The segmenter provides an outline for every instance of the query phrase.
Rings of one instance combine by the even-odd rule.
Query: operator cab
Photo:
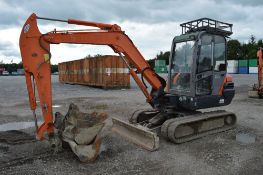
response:
[[[230,103],[234,95],[234,86],[232,81],[225,84],[227,61],[226,52],[227,48],[226,37],[232,34],[232,24],[226,23],[206,18],[196,20],[181,24],[182,30],[182,35],[174,37],[169,62],[169,76],[168,93],[171,97],[172,103],[177,105],[178,107],[192,110],[226,105]],[[220,92],[222,90],[222,85],[224,88],[223,96]]]

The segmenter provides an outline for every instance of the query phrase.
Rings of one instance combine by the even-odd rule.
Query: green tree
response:
[[[248,59],[254,58],[256,57],[256,53],[258,48],[258,43],[257,45],[256,39],[254,35],[251,35],[250,38],[249,43],[244,45],[245,48],[246,46],[246,53],[245,58]]]
[[[241,57],[242,53],[241,53],[242,51],[240,50],[242,50],[240,42],[237,40],[229,40],[227,43],[227,58],[228,60],[239,59]]]
[[[16,64],[18,63],[12,63],[8,64],[0,63],[0,68],[6,68],[4,69],[10,73],[15,72],[16,72],[18,68],[19,69],[23,69],[23,66],[21,61],[20,63]],[[57,72],[58,72],[58,65],[51,65],[51,71],[52,73]]]
[[[166,65],[170,64],[169,63],[169,61],[170,51],[162,52],[162,51],[156,55],[155,59],[160,60],[165,60],[166,61]]]
[[[259,41],[258,39],[257,46],[263,48],[263,42],[261,38]]]
[[[255,42],[256,39],[254,35],[251,35],[250,38],[249,44],[250,42],[252,45],[256,44],[256,40]]]
[[[58,72],[58,65],[51,65],[51,73]]]
[[[155,60],[165,60],[167,66],[169,63],[169,61],[170,51],[162,52],[161,50],[155,57],[155,58],[148,60],[147,61],[153,69],[154,67],[155,69]]]
[[[155,66],[155,59],[149,59],[151,60],[147,60],[147,61],[151,67],[152,68],[156,67]]]

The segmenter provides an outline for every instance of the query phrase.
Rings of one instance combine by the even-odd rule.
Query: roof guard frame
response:
[[[230,36],[233,32],[232,33],[232,28],[233,24],[228,23],[219,21],[213,19],[207,18],[202,18],[195,20],[180,24],[180,25],[182,28],[182,34],[185,34],[193,32],[202,31],[206,31],[208,32],[220,34],[226,36]]]

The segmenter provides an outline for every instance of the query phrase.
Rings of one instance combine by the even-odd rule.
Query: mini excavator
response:
[[[160,135],[172,142],[177,143],[182,143],[211,134],[227,130],[234,127],[236,120],[236,114],[222,110],[207,112],[200,112],[201,109],[224,106],[230,104],[235,94],[234,85],[231,75],[227,75],[226,38],[232,34],[232,24],[227,23],[207,18],[203,18],[187,22],[180,25],[182,28],[182,34],[173,38],[169,63],[169,72],[167,81],[156,73],[150,66],[133,43],[131,39],[122,31],[120,26],[72,19],[64,20],[39,17],[35,14],[32,14],[25,23],[22,29],[20,37],[20,47],[31,108],[35,117],[36,101],[34,87],[36,84],[40,102],[40,106],[43,113],[44,121],[38,129],[36,134],[38,139],[43,139],[46,132],[51,140],[54,132],[52,105],[50,62],[51,57],[50,44],[70,43],[77,44],[107,45],[113,49],[127,65],[132,76],[145,96],[147,101],[152,108],[151,110],[137,111],[129,118],[129,122],[122,121],[116,118],[112,118],[113,124],[112,130],[138,145],[148,150],[153,151],[159,148],[159,137]],[[44,34],[40,33],[37,24],[37,20],[44,20],[57,21],[72,24],[99,28],[95,30],[73,30],[59,31],[55,30]],[[135,67],[142,77],[139,77],[131,67]],[[152,88],[148,90],[146,84],[145,79]]]
[[[258,48],[257,54],[257,58],[258,74],[258,83],[253,85],[252,89],[248,91],[248,96],[252,98],[263,98],[263,73],[262,68],[263,70],[263,50],[260,46],[260,48]]]

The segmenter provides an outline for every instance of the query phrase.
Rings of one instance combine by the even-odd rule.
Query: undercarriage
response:
[[[214,111],[210,112],[190,111],[184,111],[176,112],[171,110],[166,111],[147,110],[143,111],[136,111],[129,120],[129,124],[113,117],[113,130],[122,136],[140,146],[150,151],[158,150],[159,146],[159,135],[166,139],[174,143],[183,143],[189,141],[212,134],[220,132],[225,131],[234,127],[236,122],[236,114],[222,110]]]

